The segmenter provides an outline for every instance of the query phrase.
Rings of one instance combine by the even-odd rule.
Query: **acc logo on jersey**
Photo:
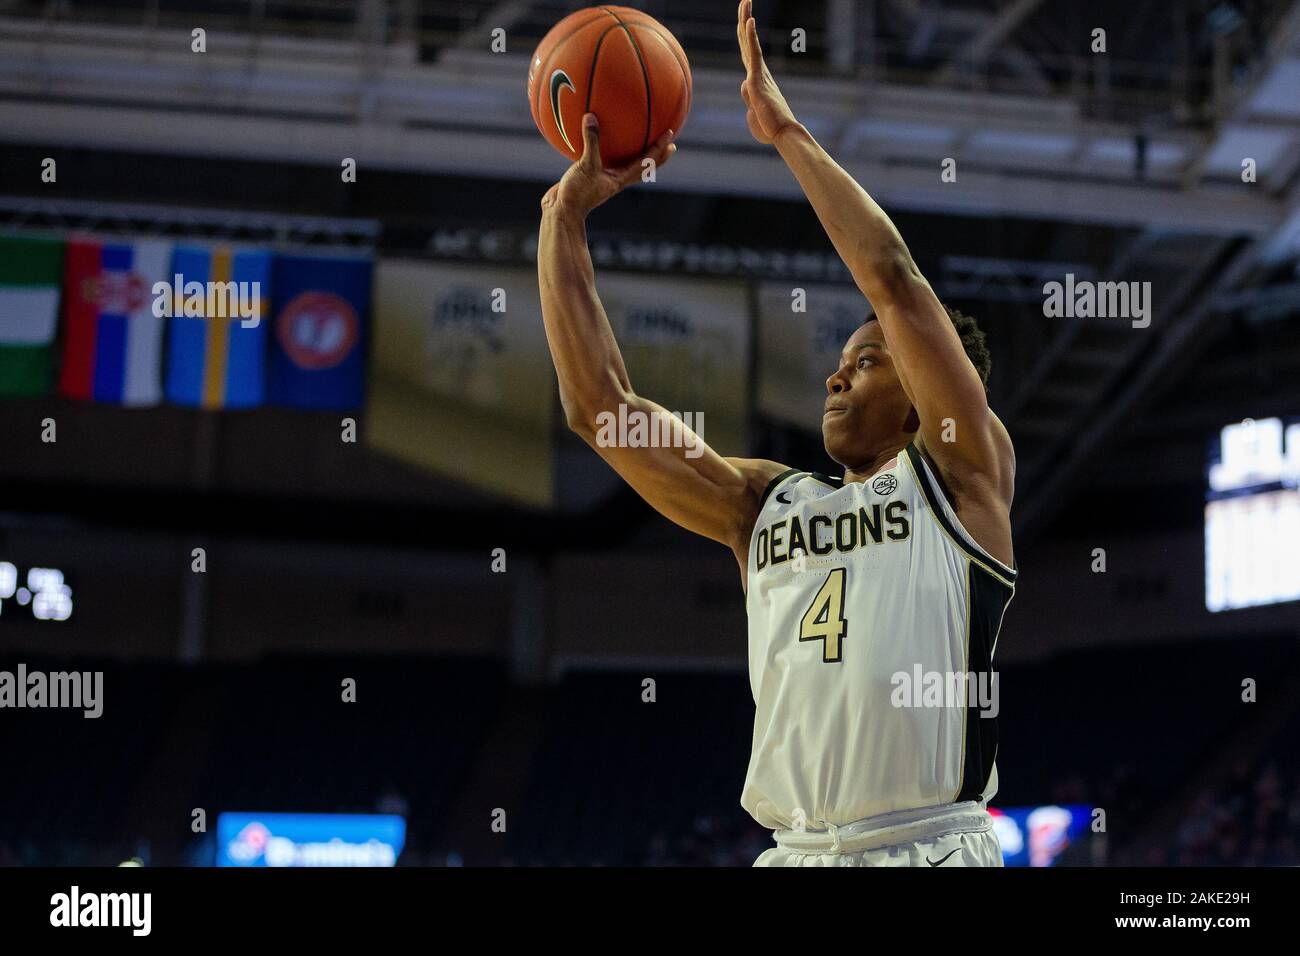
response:
[[[878,494],[883,495],[888,495],[893,493],[898,488],[898,480],[894,475],[886,474],[875,477],[872,482],[872,490]]]
[[[341,297],[332,293],[312,291],[299,294],[284,307],[277,321],[276,330],[277,339],[291,361],[300,368],[311,370],[327,369],[337,365],[344,360],[357,342],[360,323],[352,306]]]

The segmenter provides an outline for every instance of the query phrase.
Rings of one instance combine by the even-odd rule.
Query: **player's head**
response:
[[[873,317],[864,322],[849,338],[842,350],[838,367],[827,380],[826,413],[821,421],[826,450],[833,460],[847,468],[863,467],[900,440],[907,442],[920,426],[917,414],[904,390],[878,321]],[[984,334],[974,319],[954,309],[944,306],[960,338],[965,352],[986,385],[991,364]]]

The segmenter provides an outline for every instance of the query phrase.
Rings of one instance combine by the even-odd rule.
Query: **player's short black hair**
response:
[[[986,388],[991,368],[991,356],[987,346],[986,335],[973,317],[944,304],[945,310],[960,338],[963,348]],[[876,321],[876,316],[869,314],[863,322]]]
[[[986,387],[991,369],[991,357],[987,345],[986,335],[974,318],[944,304],[944,308],[959,336],[964,349],[979,375],[981,381]]]

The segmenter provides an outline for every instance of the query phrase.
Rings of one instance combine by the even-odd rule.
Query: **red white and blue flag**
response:
[[[59,391],[67,397],[128,405],[153,405],[161,400],[161,362],[164,319],[154,314],[154,284],[170,281],[172,242],[155,240],[115,241],[83,236],[70,239],[66,248],[64,282],[64,339]]]

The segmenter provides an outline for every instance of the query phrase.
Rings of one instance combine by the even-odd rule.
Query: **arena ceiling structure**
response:
[[[994,403],[1018,442],[1018,531],[1032,535],[1058,517],[1084,484],[1119,490],[1124,479],[1103,463],[1141,460],[1149,480],[1183,483],[1227,410],[1246,418],[1263,404],[1300,405],[1300,331],[1282,319],[1300,308],[1300,3],[1247,0],[932,3],[925,0],[803,0],[765,4],[763,38],[794,110],[832,154],[894,214],[941,296],[983,314],[1004,369],[993,384]],[[152,216],[149,204],[190,198],[194,224],[237,178],[259,207],[223,220],[257,232],[367,244],[383,230],[401,237],[414,198],[447,183],[474,183],[491,168],[493,185],[439,203],[449,223],[496,217],[526,228],[540,190],[563,166],[535,131],[523,90],[528,56],[538,39],[577,3],[299,0],[295,2],[11,2],[0,2],[0,137],[6,152],[0,222],[14,224]],[[692,58],[695,103],[671,173],[672,196],[657,206],[638,196],[612,227],[689,241],[762,242],[755,221],[782,244],[811,230],[795,183],[778,159],[752,142],[739,109],[733,4],[663,0],[640,5],[672,27]],[[1044,280],[1068,271],[1112,281],[1152,281],[1155,291],[1150,333],[1088,321],[1017,322],[1014,340],[1001,316],[1041,316]],[[100,181],[140,200],[134,211],[42,195],[38,184],[17,178],[17,164],[61,144],[117,155],[122,161]],[[320,193],[314,216],[284,188],[298,167],[336,166],[340,142],[375,178],[359,199]],[[140,180],[132,156],[186,157],[186,175]],[[207,29],[209,53],[192,55],[187,37],[196,24]],[[944,158],[956,159],[955,183],[938,175]],[[1097,28],[1105,29],[1106,56],[1090,49]],[[493,30],[505,30],[506,52],[491,52]],[[792,31],[803,31],[804,51],[790,52]]]

